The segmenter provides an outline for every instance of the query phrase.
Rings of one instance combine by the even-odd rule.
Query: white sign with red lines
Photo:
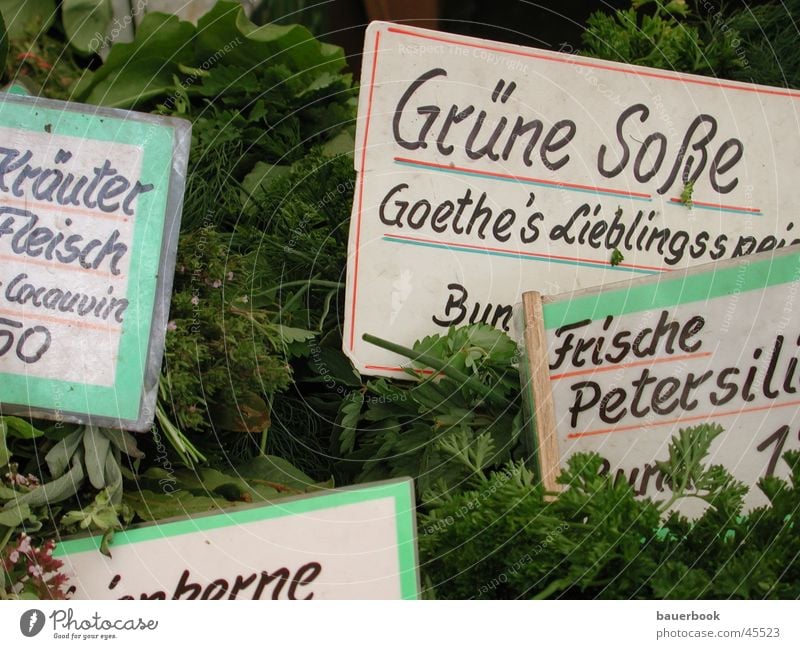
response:
[[[795,205],[800,204],[800,187],[793,175],[800,158],[800,135],[797,92],[643,68],[384,23],[372,23],[366,37],[355,161],[358,175],[350,232],[344,348],[361,373],[398,376],[406,359],[362,341],[365,332],[406,345],[450,326],[482,321],[510,331],[512,307],[526,289],[554,294],[776,248],[798,242]]]
[[[0,98],[0,413],[146,431],[152,424],[165,339],[191,129],[185,120],[73,103],[7,94]]]
[[[0,360],[0,371],[101,386],[112,386],[116,376],[118,349],[128,303],[127,288],[135,205],[141,186],[127,180],[140,177],[142,148],[122,143],[91,141],[65,136],[55,139],[50,134],[0,127],[3,159],[2,181],[8,190],[0,200],[0,321],[6,334],[0,344],[10,347]]]
[[[757,483],[768,476],[789,477],[790,469],[783,457],[786,451],[800,449],[800,308],[800,245],[782,250],[704,265],[658,277],[642,278],[542,299],[542,308],[547,358],[528,358],[533,368],[547,363],[554,416],[553,431],[538,430],[541,449],[549,432],[556,439],[559,468],[565,467],[570,456],[578,452],[597,452],[604,460],[601,470],[631,484],[637,494],[667,500],[672,488],[657,464],[669,459],[669,442],[683,428],[711,422],[724,428],[711,447],[707,465],[721,465],[750,489],[745,504],[749,508],[768,504]],[[688,498],[679,509],[688,516],[702,512],[702,501]],[[542,475],[556,475],[551,466],[542,466]],[[547,396],[528,392],[534,402]]]

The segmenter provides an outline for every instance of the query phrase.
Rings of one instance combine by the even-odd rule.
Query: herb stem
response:
[[[486,399],[496,401],[496,397],[493,393],[491,387],[464,373],[445,362],[423,352],[418,352],[400,345],[366,333],[361,337],[364,341],[406,357],[415,362],[419,362],[466,386]]]

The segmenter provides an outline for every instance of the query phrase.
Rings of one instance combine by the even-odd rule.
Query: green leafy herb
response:
[[[530,472],[521,464],[510,464],[486,478],[471,478],[466,489],[440,493],[420,519],[419,541],[425,580],[440,598],[531,598],[686,599],[736,597],[751,599],[794,597],[800,573],[800,537],[796,531],[800,506],[800,451],[783,455],[791,470],[790,482],[774,478],[762,481],[759,487],[769,498],[772,506],[759,508],[742,517],[737,514],[745,490],[721,468],[705,465],[710,443],[720,431],[716,426],[705,425],[681,431],[670,447],[670,459],[660,466],[676,489],[674,499],[701,497],[710,505],[699,519],[692,522],[676,514],[662,517],[669,504],[638,498],[628,483],[600,473],[602,460],[597,454],[575,454],[559,479],[567,488],[554,500],[549,500]]]
[[[680,198],[680,202],[688,207],[692,207],[692,197],[694,189],[694,181],[687,181],[684,186],[681,193]]]
[[[735,31],[718,29],[694,20],[686,2],[681,0],[669,2],[658,0],[633,0],[630,9],[621,9],[609,14],[599,11],[592,14],[587,21],[587,30],[581,35],[585,48],[582,53],[594,57],[659,68],[704,74],[726,76],[743,67],[743,63],[736,51],[737,36]]]
[[[519,397],[519,376],[513,364],[516,357],[516,345],[507,335],[488,325],[476,324],[467,327],[451,328],[446,335],[428,336],[408,350],[389,344],[394,351],[407,354],[413,362],[408,374],[415,379],[412,383],[391,382],[385,379],[370,380],[362,390],[360,398],[352,395],[344,402],[340,414],[339,450],[346,456],[342,469],[354,473],[359,482],[405,475],[415,477],[421,492],[451,488],[470,476],[500,465],[522,451],[521,438],[523,423]]]

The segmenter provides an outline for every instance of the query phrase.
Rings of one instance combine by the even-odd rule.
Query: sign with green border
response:
[[[65,569],[70,576],[70,593],[77,599],[417,599],[419,592],[413,480],[403,479],[281,500],[271,505],[248,507],[132,528],[114,535],[110,558],[100,553],[101,536],[67,540],[57,545],[55,555],[65,562]]]
[[[0,412],[137,430],[147,430],[152,422],[165,334],[191,129],[185,120],[7,94],[0,101],[0,402]]]
[[[532,293],[524,295],[529,382],[526,392],[536,423],[537,453],[543,478],[549,488],[558,489],[555,478],[568,458],[577,451],[597,451],[604,459],[604,470],[629,482],[640,495],[668,498],[670,489],[655,463],[667,460],[670,440],[683,428],[706,423],[719,424],[725,430],[713,442],[710,464],[721,464],[751,489],[745,503],[749,509],[767,503],[757,484],[762,477],[789,476],[783,453],[800,445],[800,245],[680,271],[548,297]],[[691,516],[695,508],[686,501],[680,509]]]

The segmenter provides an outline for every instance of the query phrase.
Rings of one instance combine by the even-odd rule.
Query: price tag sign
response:
[[[151,426],[164,342],[191,127],[187,121],[77,104],[5,95],[0,105],[0,412],[146,431]]]
[[[58,545],[55,554],[65,562],[65,569],[70,575],[70,590],[74,599],[217,599],[238,600],[317,599],[415,599],[419,596],[413,482],[408,478],[287,499],[265,506],[257,506],[132,528],[114,535],[110,558],[100,553],[101,536],[69,540]]]
[[[530,382],[526,389],[535,418],[540,467],[547,488],[558,489],[555,478],[570,455],[582,451],[598,452],[605,460],[604,470],[630,483],[638,494],[664,499],[670,490],[655,462],[668,460],[668,444],[681,428],[707,423],[720,424],[725,431],[712,444],[710,464],[720,464],[751,489],[745,504],[750,507],[767,504],[756,483],[765,476],[788,477],[788,466],[782,459],[783,452],[800,447],[800,245],[772,253],[764,253],[658,276],[553,296],[524,294],[525,338]],[[694,513],[689,502],[682,505],[686,514]]]
[[[405,345],[455,326],[484,322],[510,332],[513,306],[528,289],[549,295],[775,249],[800,241],[796,207],[800,201],[795,162],[800,145],[799,92],[674,73],[386,23],[372,23],[365,42],[355,159],[358,175],[351,221],[343,347],[360,373],[401,377],[406,358],[363,341],[365,332]]]

